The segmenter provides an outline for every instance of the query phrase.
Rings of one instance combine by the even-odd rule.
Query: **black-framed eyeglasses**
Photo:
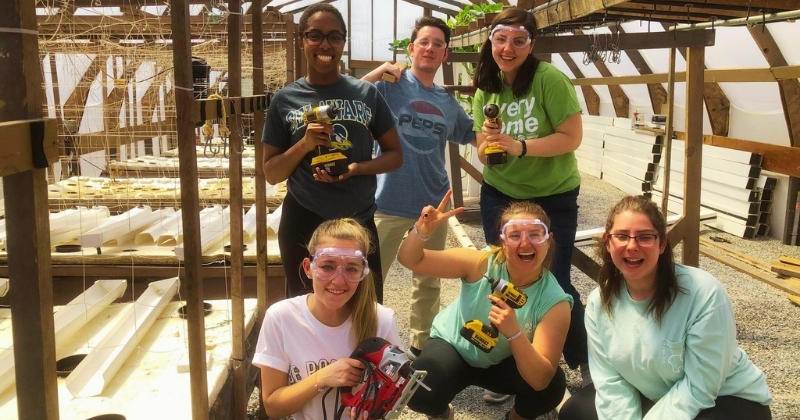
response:
[[[621,246],[627,246],[632,238],[637,244],[642,247],[649,247],[653,246],[656,242],[658,238],[659,234],[642,234],[634,236],[629,235],[625,234],[609,234],[611,240],[614,245]]]
[[[331,46],[339,46],[343,45],[346,39],[346,35],[339,32],[333,32],[325,34],[319,31],[307,31],[302,34],[305,39],[312,45],[320,45],[326,38]]]

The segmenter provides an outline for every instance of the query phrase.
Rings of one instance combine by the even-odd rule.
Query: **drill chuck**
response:
[[[317,122],[325,124],[329,124],[337,117],[339,113],[339,109],[332,105],[326,105],[317,107],[305,112],[302,117],[304,122],[308,123]]]

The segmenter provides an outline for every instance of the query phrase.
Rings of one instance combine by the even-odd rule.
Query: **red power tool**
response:
[[[404,352],[384,339],[378,337],[374,337],[362,341],[350,357],[362,361],[366,366],[360,385],[352,388],[342,388],[342,407],[354,407],[357,413],[368,412],[368,419],[397,419],[420,384],[427,389],[422,381],[428,372],[413,369],[409,359]]]

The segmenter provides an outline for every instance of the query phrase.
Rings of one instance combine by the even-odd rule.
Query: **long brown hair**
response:
[[[492,55],[492,43],[488,37],[479,51],[479,57],[473,79],[473,85],[487,93],[501,93],[504,85],[500,70]],[[492,29],[498,25],[504,25],[523,26],[529,33],[533,42],[537,29],[535,20],[530,12],[518,7],[510,7],[504,9],[492,22]],[[511,89],[515,98],[523,97],[529,90],[540,61],[530,53],[521,66],[512,84]]]
[[[682,289],[678,285],[674,267],[674,254],[667,233],[667,227],[665,219],[656,204],[646,197],[640,196],[627,196],[618,202],[610,211],[605,224],[605,231],[604,240],[597,241],[596,246],[597,255],[602,259],[602,264],[597,282],[598,282],[603,306],[608,314],[612,315],[613,298],[619,298],[620,290],[625,279],[612,261],[610,253],[607,249],[608,236],[613,226],[617,216],[626,211],[643,214],[648,217],[658,235],[658,242],[655,246],[666,245],[664,251],[659,255],[656,267],[656,290],[647,308],[647,312],[653,316],[659,325],[664,314]]]
[[[377,299],[372,272],[370,272],[358,285],[354,294],[348,303],[351,309],[353,318],[352,323],[356,333],[354,346],[364,339],[376,336],[377,332]],[[351,218],[344,218],[325,221],[314,231],[307,248],[311,255],[315,254],[316,247],[324,237],[342,240],[350,240],[358,242],[361,251],[366,257],[371,251],[370,247],[371,239],[370,232],[356,220]]]
[[[551,221],[541,206],[535,203],[528,201],[511,202],[505,209],[502,214],[499,223],[498,230],[499,232],[503,225],[519,214],[529,214],[534,216],[546,225],[549,233],[550,231]],[[552,233],[549,239],[550,245],[542,265],[543,269],[550,271],[556,246]],[[490,246],[490,254],[496,255],[495,260],[495,264],[503,264],[507,259],[507,255],[503,246]]]

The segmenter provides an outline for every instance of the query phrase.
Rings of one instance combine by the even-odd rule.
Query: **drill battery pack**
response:
[[[461,336],[484,352],[489,353],[498,344],[498,333],[496,329],[492,328],[491,324],[485,324],[481,321],[477,319],[474,319],[466,322],[459,332]]]

